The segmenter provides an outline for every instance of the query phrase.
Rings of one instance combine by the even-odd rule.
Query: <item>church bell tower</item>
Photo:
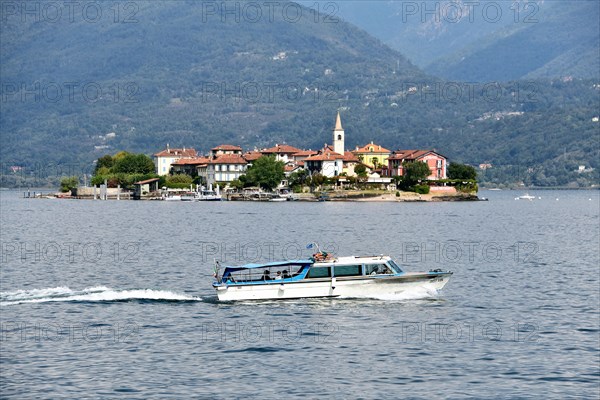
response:
[[[335,152],[344,155],[345,147],[344,142],[345,138],[344,135],[344,130],[341,123],[341,118],[338,110],[335,127],[333,131],[333,147]]]

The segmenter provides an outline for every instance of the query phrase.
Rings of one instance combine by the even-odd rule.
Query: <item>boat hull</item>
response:
[[[365,276],[346,278],[333,278],[305,280],[294,282],[281,281],[281,283],[273,281],[263,284],[221,284],[215,287],[219,301],[257,300],[335,297],[350,298],[371,298],[396,297],[414,289],[438,290],[442,289],[451,277],[451,272],[433,273],[406,273],[399,275],[369,277]]]

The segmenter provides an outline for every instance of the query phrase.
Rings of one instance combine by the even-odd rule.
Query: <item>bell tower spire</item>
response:
[[[341,119],[339,111],[338,110],[337,114],[335,127],[333,131],[333,144],[334,152],[338,153],[342,155],[344,154],[345,148],[344,142],[345,138],[344,130],[342,126]]]

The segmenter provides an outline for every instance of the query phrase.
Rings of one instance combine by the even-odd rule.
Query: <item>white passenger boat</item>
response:
[[[273,197],[268,200],[271,202],[285,202],[289,199],[285,197],[280,197],[276,196],[278,197]]]
[[[195,201],[196,199],[196,194],[193,192],[189,192],[181,195],[180,198],[181,201]]]
[[[261,264],[251,264],[225,267],[222,275],[216,262],[213,286],[220,301],[281,299],[336,297],[357,298],[379,298],[383,296],[397,296],[408,290],[419,288],[439,290],[443,288],[451,277],[452,271],[432,270],[428,272],[405,272],[388,256],[359,256],[335,257],[319,252],[309,259],[284,261]]]
[[[166,195],[168,196],[164,196],[163,199],[165,201],[180,201],[182,200],[182,196],[180,195]]]
[[[220,201],[222,200],[222,196],[220,194],[213,190],[202,190],[198,192],[197,191],[195,196],[195,200],[200,201]]]
[[[200,201],[221,201],[222,197],[220,193],[220,189],[218,184],[214,190],[211,183],[207,188],[203,186],[199,188],[196,192],[195,196],[195,200]]]
[[[528,194],[527,192],[526,194],[516,197],[515,200],[527,200],[531,201],[535,199],[537,197]]]

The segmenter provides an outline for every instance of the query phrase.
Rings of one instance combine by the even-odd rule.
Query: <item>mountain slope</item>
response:
[[[222,14],[207,7],[220,2],[136,2],[135,22],[124,23],[129,15],[122,10],[115,22],[113,10],[124,3],[101,3],[104,17],[93,23],[77,17],[73,22],[65,18],[53,23],[11,17],[1,26],[1,48],[2,112],[0,116],[1,156],[4,184],[11,175],[11,166],[23,166],[24,170],[59,175],[88,172],[97,157],[120,150],[153,153],[167,145],[194,147],[202,152],[222,143],[261,147],[286,142],[297,147],[316,148],[331,140],[331,130],[336,110],[341,109],[348,149],[372,140],[388,148],[435,148],[453,160],[472,163],[489,162],[508,171],[497,180],[523,180],[527,177],[509,171],[516,165],[555,177],[556,184],[567,184],[581,178],[573,172],[581,164],[598,169],[597,109],[599,88],[594,82],[576,79],[568,83],[558,80],[515,81],[492,87],[480,85],[460,87],[426,75],[400,54],[356,27],[291,3],[283,3],[257,20],[252,14]]]
[[[568,76],[598,79],[600,51],[600,3],[594,0],[558,1],[533,0],[497,2],[493,1],[471,2],[461,0],[429,1],[419,2],[385,1],[356,1],[339,3],[338,14],[343,18],[359,26],[402,53],[430,74],[453,80],[489,82],[494,81],[505,81],[526,78],[548,78]]]
[[[482,81],[507,80],[530,78],[572,76],[582,78],[600,78],[600,33],[598,29],[600,18],[600,2],[576,1],[564,7],[541,8],[537,22],[516,28],[514,26],[494,33],[491,38],[484,39],[450,58],[438,60],[425,68],[428,72],[450,79]]]

